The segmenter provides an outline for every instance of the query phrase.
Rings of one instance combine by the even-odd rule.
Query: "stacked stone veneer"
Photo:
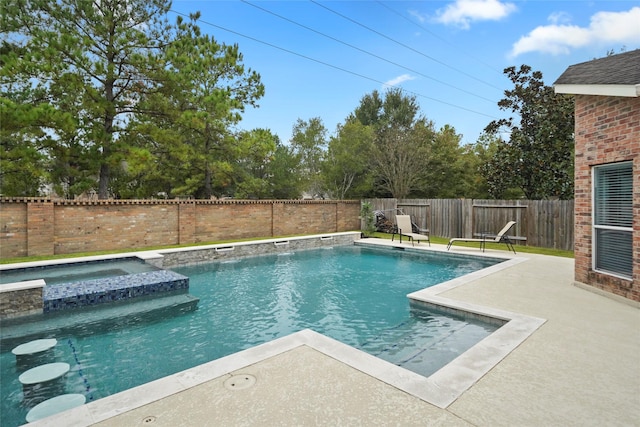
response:
[[[0,284],[0,319],[15,317],[33,314],[38,314],[43,312],[43,293],[44,281],[40,286],[28,287],[21,289],[11,289],[3,292]]]
[[[360,230],[360,201],[311,201],[293,200],[289,201],[193,200],[112,200],[78,201],[14,198],[2,198],[0,202],[0,258],[130,249],[142,249],[146,247],[211,242],[235,239],[267,238],[272,237]]]
[[[284,239],[273,239],[235,243],[231,245],[215,245],[203,247],[194,247],[157,251],[163,256],[162,263],[162,268],[172,268],[180,266],[193,265],[210,262],[227,260],[255,256],[281,253],[320,248],[329,248],[335,246],[352,244],[361,237],[359,232],[346,232],[327,235],[319,235],[299,237]]]
[[[640,98],[575,95],[575,144],[575,281],[636,301],[640,301],[640,203]],[[592,166],[621,161],[633,161],[633,207],[634,211],[633,232],[633,280],[627,280],[592,271]]]

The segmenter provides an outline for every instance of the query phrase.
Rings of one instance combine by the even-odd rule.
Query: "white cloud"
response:
[[[421,23],[423,23],[426,21],[426,17],[422,14],[419,12],[415,10],[408,10],[409,14],[415,18]]]
[[[571,21],[571,17],[568,13],[564,12],[554,12],[548,17],[548,21],[553,24],[555,25],[559,24],[570,23]]]
[[[625,43],[636,44],[640,38],[640,7],[634,7],[628,11],[620,12],[598,12],[592,16],[588,27],[580,27],[576,25],[559,25],[553,21],[555,15],[549,18],[552,25],[540,26],[531,31],[528,35],[521,37],[513,46],[511,52],[512,57],[529,52],[538,52],[556,55],[570,53],[572,48],[580,48],[588,45],[601,44],[614,44]]]
[[[589,44],[591,35],[588,29],[581,28],[577,26],[561,25],[549,25],[537,27],[526,36],[520,38],[513,46],[511,54],[514,57],[527,52],[532,52],[536,51],[556,55],[570,53],[570,47],[582,47]]]
[[[499,20],[504,18],[516,10],[516,6],[512,3],[504,3],[499,0],[456,0],[455,3],[449,5],[443,9],[438,9],[436,21],[445,24],[449,24],[456,25],[464,29],[469,29],[471,21]]]
[[[401,75],[396,77],[384,83],[385,88],[386,87],[391,87],[396,86],[406,81],[414,80],[416,78],[408,74],[403,74]]]

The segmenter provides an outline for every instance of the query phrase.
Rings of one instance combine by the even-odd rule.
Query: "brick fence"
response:
[[[129,249],[142,249],[147,247],[183,244],[194,244],[235,239],[272,237],[360,230],[360,201],[244,200],[112,200],[81,201],[55,200],[32,198],[1,198],[0,203],[0,258],[4,258]]]

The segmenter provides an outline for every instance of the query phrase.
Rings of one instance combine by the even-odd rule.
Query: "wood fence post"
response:
[[[472,199],[458,199],[461,207],[462,215],[461,217],[463,225],[463,233],[464,237],[469,238],[473,238],[474,218],[474,214],[473,210],[474,200]]]

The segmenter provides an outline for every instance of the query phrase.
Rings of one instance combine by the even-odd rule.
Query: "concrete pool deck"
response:
[[[508,267],[487,275],[481,275],[438,292],[438,297],[542,320],[526,339],[451,401],[444,399],[442,404],[428,402],[407,391],[422,386],[446,393],[448,384],[435,382],[420,382],[408,371],[394,369],[375,358],[309,331],[284,338],[100,400],[38,422],[32,425],[167,426],[184,425],[265,426],[336,425],[531,426],[640,425],[640,310],[637,305],[622,302],[573,285],[574,259],[520,254]],[[478,255],[478,249],[455,246],[451,252]],[[486,255],[510,257],[507,251],[487,250]],[[396,375],[404,378],[405,390],[395,386]],[[376,244],[391,245],[387,240],[366,239]],[[447,250],[444,246],[433,244],[431,250]],[[415,249],[427,249],[427,245],[417,245]],[[411,244],[403,243],[401,247],[410,248]]]

